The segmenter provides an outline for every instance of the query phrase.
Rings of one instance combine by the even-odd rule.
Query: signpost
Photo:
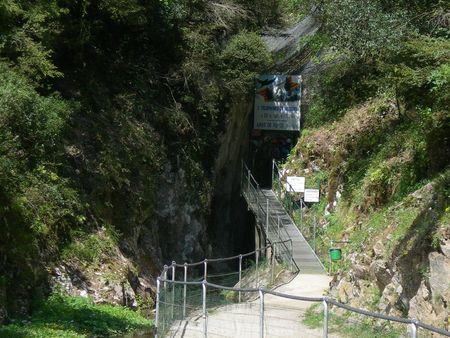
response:
[[[305,177],[289,176],[287,176],[286,181],[287,181],[286,186],[286,191],[291,192],[296,192],[300,193],[305,191]]]
[[[319,203],[320,193],[319,189],[304,189],[304,201],[306,202]]]

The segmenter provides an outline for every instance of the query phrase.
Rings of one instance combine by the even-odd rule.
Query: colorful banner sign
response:
[[[297,75],[261,75],[256,81],[255,102],[254,129],[300,131],[300,111],[301,89],[301,76]]]

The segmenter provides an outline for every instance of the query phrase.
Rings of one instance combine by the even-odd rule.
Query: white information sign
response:
[[[254,129],[275,130],[287,130],[296,131],[300,130],[300,111],[301,89],[301,76],[297,75],[261,75],[256,81],[255,102]]]
[[[305,190],[305,177],[289,176],[287,176],[286,180],[287,182],[285,186],[286,186],[286,190],[289,192],[304,192]]]
[[[320,193],[319,189],[305,189],[304,192],[304,201],[306,202],[319,203]]]

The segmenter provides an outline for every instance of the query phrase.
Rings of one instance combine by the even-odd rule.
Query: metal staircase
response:
[[[242,193],[247,202],[249,208],[254,214],[259,228],[265,235],[266,239],[269,243],[290,240],[289,242],[292,247],[287,247],[289,244],[285,244],[286,247],[279,251],[283,254],[291,255],[290,259],[295,267],[300,273],[309,274],[326,274],[325,269],[323,265],[279,200],[273,190],[269,189],[261,189],[248,168],[244,164],[242,179]]]

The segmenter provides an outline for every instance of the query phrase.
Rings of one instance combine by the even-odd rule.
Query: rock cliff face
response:
[[[54,290],[62,290],[71,295],[92,297],[95,302],[117,304],[148,311],[152,309],[155,291],[155,280],[164,264],[169,264],[173,260],[180,262],[201,260],[211,254],[211,250],[207,243],[207,220],[205,216],[205,211],[193,203],[183,169],[174,170],[168,163],[164,169],[158,190],[155,216],[139,225],[134,225],[129,233],[106,255],[101,256],[98,263],[89,266],[75,257],[67,259],[61,264],[51,269],[50,287]],[[100,241],[105,234],[99,233]]]
[[[395,235],[396,224],[392,224],[372,241],[372,246],[366,248],[366,253],[359,253],[351,254],[350,260],[353,264],[347,274],[337,276],[331,290],[332,295],[342,302],[366,308],[370,303],[374,306],[373,310],[397,316],[406,315],[438,327],[448,327],[450,288],[449,280],[450,272],[449,238],[450,224],[446,222],[439,222],[439,215],[444,206],[436,193],[436,185],[428,184],[423,188],[410,195],[409,202],[419,209],[416,217],[411,220],[410,229],[394,248],[389,248],[389,243]]]
[[[220,145],[215,166],[215,184],[213,204],[213,224],[210,232],[215,255],[220,255],[232,253],[235,254],[252,250],[254,231],[251,221],[251,216],[248,212],[245,202],[240,195],[240,184],[242,169],[242,165],[246,158],[248,151],[249,129],[250,118],[253,107],[252,97],[246,97],[232,103],[226,126],[224,133],[220,137]]]

